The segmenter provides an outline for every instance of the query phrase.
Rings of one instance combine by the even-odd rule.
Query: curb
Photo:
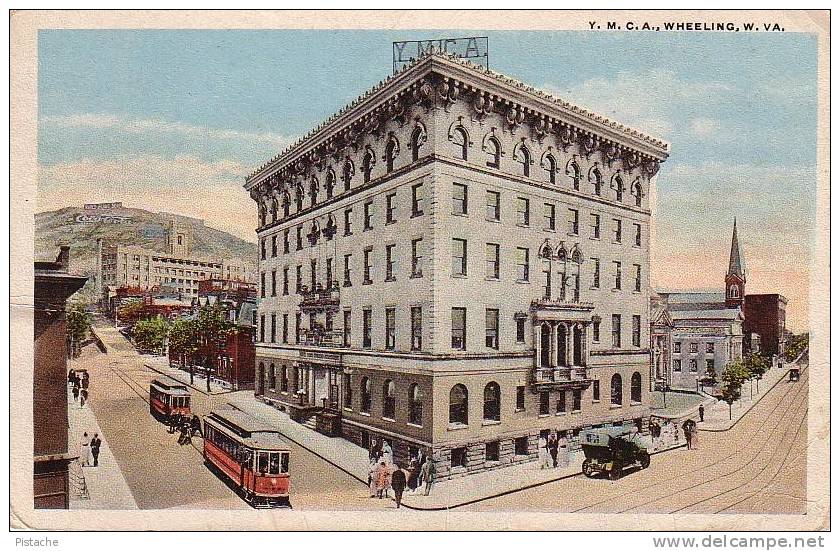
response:
[[[193,385],[177,379],[145,362],[144,361],[144,366],[149,369],[179,383],[184,384],[189,387],[195,390],[204,395],[209,396],[216,396],[234,393],[239,391],[235,390],[228,390],[217,392],[212,392],[208,393],[204,390]]]

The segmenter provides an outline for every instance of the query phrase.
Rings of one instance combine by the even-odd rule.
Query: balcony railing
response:
[[[344,346],[344,336],[342,331],[338,330],[334,330],[330,331],[313,329],[311,330],[302,329],[302,343],[309,346],[342,347]]]
[[[301,292],[302,296],[302,300],[300,304],[300,310],[305,311],[316,312],[330,310],[338,310],[340,303],[340,289],[337,281],[333,281],[331,288],[324,288],[319,284],[313,292],[303,287]]]
[[[573,366],[571,367],[534,368],[533,373],[533,385],[535,391],[546,390],[553,388],[565,387],[574,388],[585,388],[591,383],[591,379],[589,378],[587,368],[583,366]]]

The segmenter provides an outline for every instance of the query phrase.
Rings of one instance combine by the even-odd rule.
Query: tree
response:
[[[749,353],[744,357],[744,366],[749,374],[749,381],[755,380],[757,388],[757,383],[770,368],[769,359],[761,354]],[[750,388],[752,394],[752,382]]]
[[[187,319],[180,319],[173,322],[169,327],[169,332],[168,336],[169,340],[170,354],[174,351],[180,357],[192,364],[192,358],[198,350],[199,339],[198,339],[195,320]],[[193,382],[193,370],[191,365],[190,369],[191,383]]]
[[[137,346],[142,349],[160,351],[163,349],[168,331],[168,323],[161,315],[157,317],[138,321],[135,325],[132,331],[132,336]]]
[[[142,300],[133,300],[120,305],[117,310],[117,317],[119,321],[127,325],[132,326],[142,317],[145,309],[145,305]]]
[[[235,329],[235,325],[227,318],[227,311],[218,304],[201,307],[195,320],[196,334],[198,338],[198,356],[200,360],[200,365],[204,365],[207,382],[207,390],[210,391],[210,378],[217,355],[225,343],[228,335]]]
[[[81,344],[88,335],[92,322],[92,314],[86,310],[86,305],[80,302],[67,303],[66,310],[66,332],[69,352],[72,359],[79,355],[81,348]]]
[[[727,364],[721,377],[722,381],[721,399],[729,405],[729,418],[732,419],[732,404],[741,397],[741,388],[743,383],[750,378],[750,374],[743,362],[739,359]]]
[[[798,358],[808,347],[809,343],[809,333],[806,332],[798,335],[793,335],[787,340],[784,357],[787,362],[792,362]]]

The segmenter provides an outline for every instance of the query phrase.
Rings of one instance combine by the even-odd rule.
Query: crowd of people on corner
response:
[[[172,414],[167,418],[168,431],[170,434],[179,433],[178,444],[182,445],[191,444],[191,437],[197,434],[203,438],[203,433],[200,418],[195,413],[191,416],[176,414]]]
[[[78,403],[80,408],[84,407],[88,400],[89,394],[89,373],[85,370],[81,371],[81,375],[73,369],[70,369],[68,373],[68,385],[71,389],[72,395],[75,403]]]
[[[403,495],[405,491],[418,494],[422,491],[425,496],[429,496],[435,479],[435,468],[431,455],[420,452],[410,458],[408,465],[404,468],[394,460],[392,447],[387,440],[372,438],[369,450],[369,458],[370,462],[368,483],[371,497],[382,498],[389,498],[392,490],[397,509],[401,507]]]
[[[570,445],[565,431],[552,431],[547,436],[540,435],[538,442],[538,462],[541,469],[563,467],[568,467],[570,459]]]

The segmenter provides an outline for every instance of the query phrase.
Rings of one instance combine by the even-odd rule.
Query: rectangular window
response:
[[[272,343],[276,343],[276,337],[277,323],[276,314],[272,312],[271,317],[271,325],[270,338],[271,336],[270,342]]]
[[[550,412],[550,393],[547,391],[541,391],[539,394],[539,415],[548,415]]]
[[[593,342],[600,342],[600,319],[596,319],[598,320],[593,320],[592,325],[592,336]]]
[[[364,256],[363,261],[363,285],[372,284],[372,279],[371,275],[372,267],[372,262],[371,258],[372,254],[372,247],[367,247],[363,252]]]
[[[697,360],[695,359],[690,359],[689,362],[689,372],[692,373],[697,373],[698,371],[698,367]]]
[[[612,314],[612,346],[615,348],[621,348],[621,314]]]
[[[566,414],[566,390],[561,390],[558,394],[558,398],[556,404],[556,413],[561,414]]]
[[[373,215],[373,201],[371,200],[364,203],[364,226],[363,231],[368,231],[373,229],[372,221]]]
[[[386,196],[386,224],[391,224],[396,222],[396,193],[391,193]]]
[[[634,226],[634,235],[635,233],[634,241],[634,245],[638,247],[641,247],[642,243],[642,239],[641,224],[633,224]]]
[[[265,316],[266,315],[262,314],[260,316],[260,336],[259,341],[261,342],[265,342],[265,325],[266,321]]]
[[[265,272],[261,272],[260,277],[261,277],[260,284],[260,294],[261,298],[265,298],[266,296],[266,276]]]
[[[282,343],[288,343],[288,339],[289,321],[288,314],[284,313],[283,316],[282,339]]]
[[[707,359],[706,362],[706,373],[714,373],[715,371],[715,360],[713,359]]]
[[[693,342],[689,344],[690,349],[690,353],[694,354],[698,353],[698,343],[694,342]]]
[[[634,264],[634,292],[641,292],[642,282],[641,266],[637,264]]]
[[[580,389],[575,389],[572,391],[573,397],[573,404],[572,411],[577,412],[581,411],[581,398],[582,394]]]
[[[491,221],[500,221],[500,192],[487,191],[486,196],[486,220]]]
[[[499,462],[499,454],[500,446],[498,441],[493,442],[487,442],[485,445],[485,461],[490,462]]]
[[[351,337],[352,319],[351,310],[344,310],[343,315],[343,344],[346,348],[351,346]]]
[[[310,282],[309,291],[314,292],[317,287],[317,259],[310,259]]]
[[[289,274],[288,267],[284,267],[283,270],[283,290],[282,292],[284,296],[288,295],[289,293]]]
[[[519,437],[514,440],[514,451],[515,455],[522,456],[527,456],[529,447],[528,443],[528,439],[527,435],[522,437]]]
[[[454,307],[451,312],[451,348],[458,350],[466,350],[466,309],[464,308]]]
[[[342,373],[343,381],[342,379],[344,393],[343,402],[343,407],[347,409],[351,409],[352,407],[353,390],[351,382],[351,374],[347,373]]]
[[[395,244],[390,244],[385,247],[386,255],[386,274],[385,281],[395,281],[395,267],[394,252]]]
[[[296,228],[296,250],[300,251],[301,250],[303,249],[303,228],[300,226]]]
[[[521,315],[515,318],[516,328],[516,343],[525,343],[525,325],[526,317]]]
[[[635,347],[641,347],[641,316],[637,315],[632,315],[632,345]]]
[[[597,258],[590,258],[593,262],[593,271],[592,284],[592,288],[596,289],[600,288],[600,260]]]
[[[682,368],[680,359],[674,359],[673,362],[673,372],[681,372]]]
[[[453,448],[451,451],[451,468],[464,467],[464,469],[467,465],[467,448]]]
[[[412,271],[411,278],[423,277],[422,262],[423,257],[422,252],[422,238],[412,239]]]
[[[600,215],[596,214],[591,214],[591,237],[594,239],[600,239]]]
[[[621,262],[617,261],[613,261],[614,267],[614,290],[621,290]]]
[[[681,342],[674,342],[673,345],[674,353],[681,353]]]
[[[486,278],[495,280],[499,279],[499,245],[492,243],[486,243]]]
[[[272,270],[271,275],[271,296],[277,296],[277,275],[276,270]]]
[[[529,281],[529,248],[517,247],[516,252],[517,277],[517,281]]]
[[[273,257],[277,257],[277,238],[276,234],[271,236],[271,247],[272,251],[271,256]]]
[[[418,306],[411,307],[411,350],[416,351],[422,350],[422,308]]]
[[[266,241],[267,240],[263,239],[260,241],[261,255],[261,260],[266,260],[266,249],[267,249],[266,245]]]
[[[486,333],[486,347],[499,350],[499,337],[498,333],[499,323],[499,309],[486,309],[485,323]]]
[[[385,348],[392,351],[395,347],[395,308],[385,308]]]
[[[521,385],[516,387],[516,405],[515,407],[516,411],[524,411],[525,407],[525,386]]]
[[[349,208],[344,211],[344,235],[347,236],[352,235],[352,209]]]
[[[290,252],[289,233],[290,230],[286,229],[288,230],[284,230],[283,237],[283,252],[284,254],[288,254]]]
[[[467,241],[463,239],[458,239],[456,238],[452,240],[452,275],[459,276],[467,276]]]
[[[371,338],[372,324],[372,312],[369,308],[363,310],[363,348],[371,348],[371,344],[372,340]]]
[[[622,237],[622,221],[619,219],[612,219],[615,225],[613,241],[615,243],[621,243]]]
[[[296,280],[295,285],[296,293],[300,294],[302,291],[302,265],[296,265]]]
[[[521,197],[517,197],[516,205],[517,213],[517,225],[528,226],[530,222],[530,210],[529,199]]]
[[[593,380],[592,389],[592,399],[595,403],[596,402],[600,401],[600,381],[598,380]]]
[[[344,278],[343,285],[345,287],[349,287],[352,285],[351,278],[351,254],[344,254],[344,270],[343,268],[344,275],[343,280]]]
[[[544,229],[552,231],[556,231],[556,209],[554,204],[544,203],[544,211],[545,227]]]
[[[579,231],[579,211],[576,209],[568,209],[569,213],[569,235],[578,235]]]
[[[423,183],[419,184],[415,184],[412,188],[412,217],[423,215]]]
[[[467,193],[467,186],[463,184],[453,183],[452,213],[458,215],[464,215],[468,214]]]
[[[712,342],[708,342],[710,343],[706,343],[706,352],[709,353],[714,353],[715,351],[715,344]]]
[[[331,289],[335,287],[334,283],[333,272],[333,258],[326,258],[326,264],[325,285],[327,289]]]

